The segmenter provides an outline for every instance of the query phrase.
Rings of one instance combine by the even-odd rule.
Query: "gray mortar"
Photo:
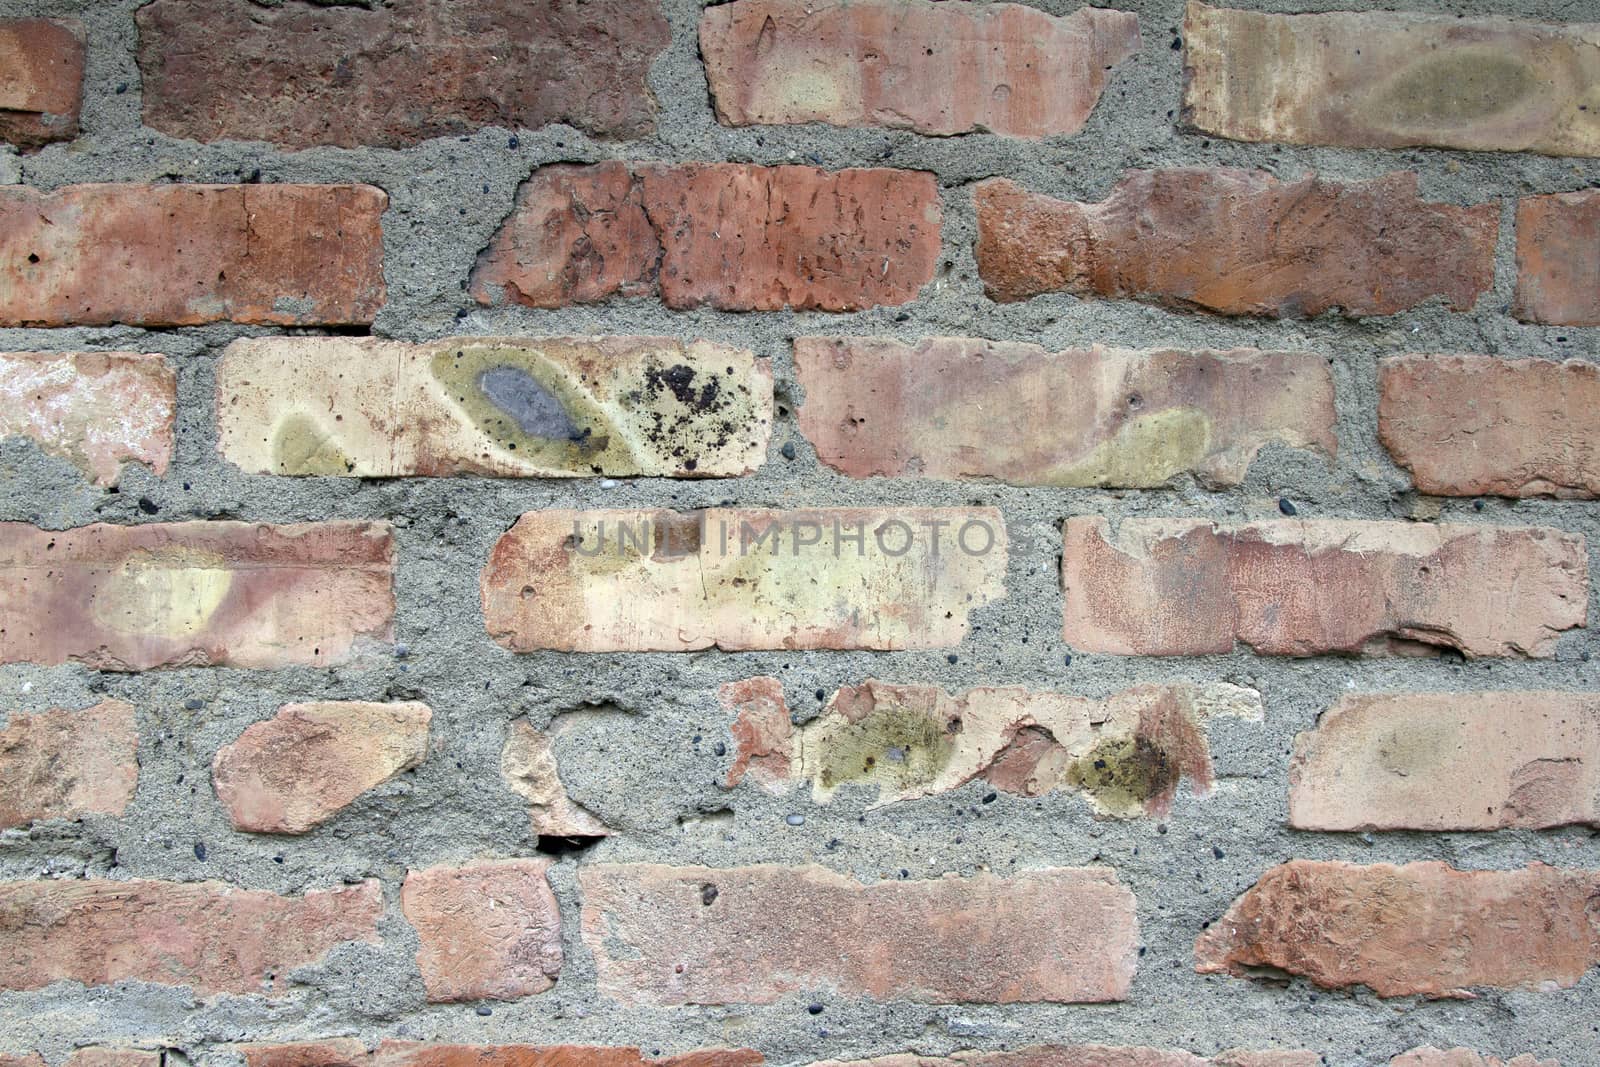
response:
[[[1600,330],[1527,326],[1512,319],[1511,200],[1523,194],[1584,188],[1600,179],[1600,161],[1441,151],[1357,151],[1227,143],[1178,130],[1180,0],[1121,0],[1140,15],[1144,47],[1117,70],[1084,132],[1044,143],[817,127],[725,129],[715,124],[695,46],[696,0],[665,0],[674,36],[650,77],[662,110],[656,140],[601,143],[565,127],[435,140],[405,151],[321,149],[285,153],[261,143],[191,144],[142,128],[132,0],[0,0],[0,15],[78,15],[89,25],[89,65],[82,137],[26,156],[0,158],[0,176],[44,188],[93,181],[370,181],[392,197],[384,223],[389,300],[371,332],[414,341],[460,334],[655,333],[741,344],[772,360],[782,407],[766,467],[738,481],[568,481],[279,479],[241,474],[214,455],[213,358],[231,338],[275,332],[230,326],[151,331],[123,327],[0,331],[0,349],[130,349],[168,353],[181,371],[176,460],[165,479],[129,466],[114,494],[22,441],[0,443],[0,518],[56,527],[223,517],[270,521],[387,517],[398,525],[398,652],[327,670],[188,669],[126,675],[21,666],[0,667],[0,708],[78,707],[110,694],[136,704],[142,729],[138,796],[126,816],[0,833],[0,877],[97,876],[208,879],[293,894],[344,879],[382,878],[387,904],[383,946],[349,946],[298,972],[287,996],[191,998],[185,991],[137,983],[0,995],[0,1049],[38,1050],[56,1064],[76,1045],[123,1042],[168,1049],[174,1062],[232,1063],[225,1042],[336,1037],[634,1045],[662,1054],[713,1045],[752,1045],[776,1064],[1064,1042],[1156,1045],[1209,1054],[1230,1046],[1317,1049],[1330,1064],[1375,1064],[1418,1044],[1554,1056],[1575,1067],[1600,1066],[1600,970],[1562,993],[1488,991],[1474,1001],[1430,1001],[1194,974],[1193,938],[1268,867],[1293,856],[1366,862],[1441,859],[1465,868],[1512,868],[1533,860],[1600,869],[1600,843],[1589,829],[1478,834],[1318,834],[1285,829],[1290,739],[1348,690],[1596,688],[1599,630],[1568,633],[1554,658],[1539,662],[1219,656],[1165,660],[1064,653],[1057,571],[1060,520],[1078,514],[1270,517],[1283,494],[1307,517],[1397,518],[1425,507],[1375,440],[1375,359],[1416,349],[1600,360]],[[578,930],[577,864],[598,860],[691,864],[818,863],[868,879],[1106,863],[1136,892],[1144,953],[1128,1002],[1104,1006],[879,1004],[819,990],[763,1006],[627,1009],[602,998]],[[995,504],[1029,548],[1012,552],[1005,600],[979,612],[954,664],[943,651],[613,655],[509,654],[486,638],[477,602],[478,571],[495,539],[523,511],[547,507],[695,507],[731,501],[750,506]],[[1215,493],[1186,482],[1164,491],[1107,492],[915,481],[850,481],[820,467],[796,428],[790,338],[807,334],[975,335],[1047,344],[1308,349],[1326,353],[1336,370],[1340,452],[1336,463],[1278,448],[1262,453],[1239,492]],[[984,299],[973,262],[970,183],[999,174],[1056,197],[1101,199],[1124,168],[1201,164],[1358,179],[1414,168],[1429,199],[1506,203],[1495,287],[1469,315],[1432,306],[1369,321],[1234,319],[1057,295],[1002,307]],[[945,193],[944,255],[938,278],[913,305],[850,314],[674,312],[646,299],[551,311],[477,308],[464,292],[473,260],[511,208],[516,186],[543,162],[610,159],[896,166],[934,171]],[[723,681],[775,674],[801,717],[818,707],[812,692],[873,678],[965,688],[1006,683],[1101,696],[1140,681],[1224,679],[1262,691],[1266,722],[1218,721],[1210,731],[1220,786],[1208,800],[1182,794],[1166,821],[1099,821],[1074,793],[980,804],[983,785],[867,813],[868,795],[848,788],[829,807],[714,786],[729,761],[712,750],[728,736],[714,693]],[[624,832],[554,866],[568,960],[551,992],[491,1007],[426,1004],[397,890],[406,868],[534,853],[525,804],[502,784],[498,759],[508,723],[526,715],[537,725],[597,701],[627,713],[595,716],[559,742],[570,791]],[[209,784],[214,751],[288,700],[422,698],[435,709],[430,759],[307,836],[279,838],[232,833]],[[1444,521],[1550,525],[1583,534],[1600,553],[1600,510],[1593,503],[1437,501]],[[1407,10],[1600,22],[1598,0],[1405,0]],[[1239,0],[1237,6],[1277,10],[1350,9],[1358,0]],[[1078,0],[1041,0],[1035,7],[1067,14]]]

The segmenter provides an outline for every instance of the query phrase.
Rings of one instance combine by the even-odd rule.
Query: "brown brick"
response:
[[[1600,190],[1588,190],[1522,198],[1518,203],[1516,215],[1516,257],[1518,273],[1513,312],[1522,321],[1564,325],[1600,325]]]
[[[1593,498],[1600,494],[1600,365],[1574,360],[1510,359],[1472,355],[1401,355],[1380,361],[1379,434],[1397,464],[1411,471],[1416,487],[1423,493],[1454,496],[1495,495],[1518,497],[1549,495],[1565,498]]]
[[[405,917],[417,931],[420,943],[417,960],[429,1002],[452,1002],[482,999],[511,1000],[551,988],[562,966],[562,949],[559,906],[546,878],[548,859],[479,860],[457,867],[436,867],[408,872],[400,896]]]
[[[627,651],[938,648],[958,645],[967,631],[969,611],[1003,597],[1007,538],[1000,512],[991,508],[921,508],[774,510],[713,508],[691,513],[646,510],[544,511],[527,513],[496,543],[480,579],[482,605],[489,634],[510,650]]]
[[[595,959],[600,992],[627,1005],[770,1003],[788,994],[828,987],[842,996],[940,1003],[1105,1002],[1126,997],[1135,967],[1137,932],[1133,895],[1108,868],[1052,868],[1019,872],[1004,878],[988,874],[923,881],[886,881],[867,885],[820,867],[761,866],[725,869],[589,863],[579,868],[584,941]]]
[[[1585,107],[1600,87],[1600,25],[1557,25],[1381,11],[1283,15],[1216,8],[1190,0],[1184,25],[1186,80],[1184,121],[1201,130],[1230,139],[1371,148],[1430,146],[1486,151],[1526,150],[1556,155],[1600,156],[1600,121]]]
[[[287,1044],[250,1044],[233,1046],[249,1067],[759,1067],[764,1058],[756,1050],[716,1048],[657,1058],[646,1058],[641,1049],[630,1047],[432,1044],[384,1039],[370,1054],[358,1039],[338,1039],[330,1041]]]
[[[289,970],[319,961],[337,944],[354,940],[378,944],[377,923],[383,912],[381,889],[375,880],[291,898],[212,882],[64,881],[0,882],[0,990],[32,990],[63,980],[98,986],[131,980],[192,988],[198,995],[284,992]]]
[[[213,786],[235,829],[259,833],[301,834],[327,821],[365,792],[420,764],[427,754],[431,709],[423,703],[324,702],[284,705],[274,718],[249,726],[236,741],[218,750],[213,763]]]
[[[328,665],[351,660],[362,642],[391,640],[394,613],[392,539],[386,523],[340,522],[278,526],[237,522],[189,522],[130,526],[100,524],[53,532],[20,523],[0,523],[0,662],[82,663],[95,669],[133,671],[165,666],[277,667],[295,664]]]
[[[1335,307],[1350,316],[1389,315],[1440,297],[1454,310],[1467,311],[1491,284],[1500,210],[1493,202],[1465,208],[1419,200],[1415,173],[1397,172],[1366,181],[1345,183],[1309,176],[1285,183],[1263,172],[1216,168],[1183,168],[1131,172],[1098,204],[1066,202],[1031,193],[1008,179],[990,179],[975,188],[978,213],[977,263],[989,297],[1007,303],[1058,290],[1086,297],[1133,299],[1184,308],[1273,317],[1313,317]]]
[[[586,166],[559,164],[538,169],[519,191],[515,210],[479,258],[470,289],[479,303],[557,307],[606,299],[657,294],[670,307],[738,311],[783,309],[841,311],[908,303],[931,278],[940,252],[941,202],[933,175],[917,171],[854,169],[830,172],[808,167],[729,164],[628,165],[615,162]]]
[[[654,131],[656,104],[645,82],[651,63],[669,42],[669,28],[655,0],[586,0],[578,5],[547,0],[388,0],[382,6],[291,3],[265,7],[250,0],[156,0],[137,11],[146,125],[173,136],[200,140],[266,140],[292,149],[318,145],[403,147],[428,138],[462,134],[486,126],[530,129],[561,122],[601,137],[638,137]]]
[[[1319,719],[1316,730],[1298,736],[1290,776],[1289,822],[1299,829],[1344,831],[1373,829],[1492,830],[1506,827],[1539,828],[1578,824],[1600,827],[1600,695],[1552,692],[1382,693],[1345,697]]]
[[[1187,473],[1212,486],[1240,483],[1254,455],[1268,443],[1336,452],[1333,384],[1327,361],[1318,355],[1254,351],[1137,351],[1098,347],[1052,353],[1033,344],[935,337],[913,345],[885,338],[796,338],[796,376],[806,392],[798,423],[824,463],[852,477],[986,478],[1022,485],[1156,487]]]
[[[772,419],[772,376],[768,363],[746,350],[708,342],[646,337],[452,338],[417,344],[374,338],[245,338],[228,345],[216,369],[219,450],[227,460],[253,473],[363,477],[472,474],[515,476],[732,476],[750,473],[764,462]]]
[[[1305,656],[1326,653],[1416,652],[1430,648],[1454,648],[1467,656],[1552,656],[1561,631],[1585,625],[1588,587],[1584,538],[1549,528],[1326,520],[1274,521],[1227,527],[1196,519],[1124,519],[1114,536],[1104,518],[1088,516],[1066,520],[1063,531],[1064,636],[1068,644],[1091,651],[1130,655],[1194,655],[1228,653],[1241,643],[1261,654]]]
[[[36,353],[0,353],[0,436],[27,436],[47,452],[67,459],[103,486],[115,484],[123,461],[143,462],[158,476],[165,474],[172,453],[176,400],[176,374],[161,355],[118,352]]]
[[[729,126],[821,122],[837,126],[883,126],[942,136],[979,131],[1029,138],[1078,133],[1099,99],[1113,67],[1135,54],[1141,41],[1135,14],[1087,6],[1063,18],[1017,4],[939,4],[921,0],[739,0],[705,9],[700,25],[700,46],[718,119]]]
[[[1302,977],[1325,989],[1364,984],[1380,996],[1468,997],[1478,987],[1537,989],[1568,988],[1576,984],[1590,966],[1600,962],[1600,921],[1591,904],[1600,889],[1600,871],[1564,870],[1538,864],[1519,870],[1458,871],[1441,862],[1364,866],[1340,862],[1294,860],[1268,870],[1196,943],[1197,971],[1244,976],[1259,967]]]
[[[83,24],[75,19],[0,19],[0,140],[26,149],[78,136],[85,56]]]
[[[137,760],[138,737],[134,706],[113,698],[79,711],[58,708],[36,713],[11,712],[7,726],[0,732],[0,829],[25,826],[36,820],[77,819],[89,813],[120,816],[134,797],[139,771]]]
[[[384,301],[381,221],[388,199],[381,190],[365,185],[103,185],[69,186],[51,193],[20,186],[0,187],[0,326],[58,326],[121,323],[142,326],[181,326],[223,321],[272,325],[358,325],[370,323]]]

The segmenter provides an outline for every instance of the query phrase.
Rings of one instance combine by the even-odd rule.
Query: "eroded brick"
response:
[[[370,1053],[359,1040],[341,1040],[287,1044],[250,1044],[233,1046],[243,1057],[247,1067],[758,1067],[764,1061],[760,1053],[750,1049],[711,1048],[659,1058],[647,1058],[639,1048],[628,1047],[501,1045],[449,1045],[385,1039]]]
[[[955,5],[916,0],[739,0],[705,9],[700,25],[700,46],[718,119],[729,126],[821,122],[837,126],[884,126],[943,136],[978,131],[1032,138],[1079,132],[1099,98],[1113,67],[1135,54],[1140,42],[1136,15],[1102,8],[1083,8],[1063,18],[1017,4]]]
[[[824,1061],[811,1067],[1320,1067],[1321,1059],[1315,1052],[1294,1050],[1272,1051],[1227,1050],[1208,1059],[1185,1051],[1147,1047],[1090,1045],[1038,1045],[1005,1052],[959,1051],[943,1058],[903,1054],[851,1061]]]
[[[77,136],[85,59],[84,28],[77,19],[0,19],[0,140],[27,149]]]
[[[537,836],[588,838],[608,836],[612,832],[601,820],[569,797],[561,779],[557,760],[552,743],[552,734],[560,730],[562,719],[557,719],[549,732],[537,730],[525,719],[511,723],[501,757],[501,774],[509,788],[528,801],[533,833]]]
[[[158,476],[165,474],[172,453],[176,400],[176,374],[161,355],[116,352],[38,353],[0,353],[0,436],[27,436],[48,453],[64,457],[103,486],[115,484],[123,461],[144,463]]]
[[[758,677],[722,684],[717,693],[722,710],[735,716],[729,726],[733,761],[723,781],[724,788],[733,788],[746,778],[769,792],[780,793],[787,791],[791,776],[794,728],[780,680],[769,677]]]
[[[975,187],[978,215],[977,262],[989,298],[1007,303],[1058,290],[1086,297],[1129,299],[1230,314],[1309,318],[1335,308],[1350,316],[1389,315],[1441,297],[1452,310],[1467,311],[1491,284],[1500,210],[1494,203],[1462,207],[1419,200],[1415,172],[1395,172],[1368,181],[1336,182],[1311,175],[1284,183],[1264,172],[1217,168],[1180,168],[1129,172],[1100,204],[1067,202],[1031,193],[1009,179],[990,179]]]
[[[1568,325],[1600,325],[1600,189],[1526,197],[1518,201],[1516,216],[1516,244],[1517,280],[1513,310],[1517,318],[1529,322]]]
[[[12,712],[4,729],[0,729],[0,829],[24,826],[36,820],[79,818],[87,814],[122,815],[134,796],[139,772],[137,760],[138,737],[135,710],[129,703],[112,699],[79,711],[57,708],[35,713]]]
[[[933,174],[887,169],[850,169],[833,172],[798,166],[767,167],[728,163],[629,166],[611,162],[587,166],[561,164],[539,168],[519,191],[515,210],[479,258],[470,289],[479,303],[557,307],[621,296],[658,295],[670,307],[740,311],[781,309],[843,311],[907,303],[931,280],[940,250],[941,204]]]
[[[1254,351],[1135,351],[1098,346],[1052,353],[1033,344],[936,337],[913,345],[885,338],[796,338],[795,372],[806,393],[798,423],[824,463],[853,477],[991,478],[1022,485],[1155,487],[1186,473],[1217,487],[1238,484],[1260,448],[1272,443],[1335,454],[1333,381],[1326,360],[1318,355]]]
[[[65,980],[93,986],[132,980],[192,988],[198,995],[284,992],[289,970],[319,961],[337,944],[354,941],[378,944],[377,922],[383,911],[381,889],[375,880],[292,898],[210,882],[116,881],[112,880],[0,882],[0,990],[32,990]]]
[[[972,610],[1003,597],[1007,536],[999,510],[934,508],[771,510],[713,508],[698,512],[602,510],[528,512],[496,542],[479,583],[487,630],[496,641],[515,651],[687,651],[716,647],[728,650],[804,648],[869,649],[936,648],[960,644]]]
[[[213,761],[213,786],[235,829],[260,833],[301,834],[323,824],[365,792],[420,764],[426,756],[431,709],[423,703],[324,702],[284,705],[274,718],[249,726],[236,741],[219,749]]]
[[[50,193],[23,186],[0,186],[0,326],[58,326],[121,323],[149,327],[194,325],[222,321],[269,325],[362,325],[370,323],[385,299],[381,222],[388,198],[380,189],[363,185],[310,185],[94,184],[68,186]]]
[[[772,415],[772,375],[767,363],[746,350],[704,341],[685,343],[669,338],[592,337],[588,338],[452,338],[421,344],[366,338],[253,338],[234,341],[224,352],[216,371],[219,452],[232,463],[256,473],[366,477],[472,474],[512,476],[730,476],[750,473],[764,461]]]
[[[1401,1054],[1389,1060],[1389,1067],[1561,1067],[1560,1062],[1554,1059],[1542,1060],[1530,1054],[1518,1055],[1508,1060],[1503,1060],[1499,1057],[1482,1055],[1472,1050],[1460,1047],[1444,1050],[1431,1046],[1424,1046]]]
[[[559,907],[546,878],[549,860],[514,859],[477,861],[457,867],[436,867],[408,872],[400,896],[405,917],[416,930],[421,943],[417,958],[428,1000],[437,1003],[490,998],[509,1000],[550,989],[563,964]]]
[[[770,1003],[786,995],[826,987],[846,996],[939,1003],[1100,1002],[1123,999],[1129,990],[1136,959],[1137,926],[1132,893],[1106,868],[1057,868],[936,880],[880,882],[868,885],[820,867],[759,866],[725,869],[634,864],[587,864],[580,867],[583,939],[595,959],[599,990],[624,1004],[711,1004]]]
[[[1548,528],[1328,520],[1271,521],[1230,527],[1193,519],[1129,518],[1113,534],[1105,518],[1086,516],[1067,520],[1063,528],[1064,639],[1075,648],[1126,655],[1195,655],[1228,653],[1241,643],[1261,654],[1303,656],[1330,653],[1414,652],[1431,648],[1455,649],[1468,656],[1551,656],[1562,630],[1585,625],[1588,589],[1586,552],[1583,537]]]
[[[1365,866],[1340,862],[1294,860],[1271,869],[1200,936],[1196,944],[1197,971],[1243,976],[1260,967],[1303,977],[1324,989],[1364,985],[1380,996],[1468,997],[1476,987],[1548,989],[1572,987],[1600,957],[1600,916],[1593,913],[1592,901],[1600,889],[1600,871],[1558,869],[1537,863],[1520,870],[1459,871],[1439,862]]]
[[[336,522],[279,526],[238,522],[188,522],[131,526],[100,524],[54,532],[19,523],[0,523],[0,662],[81,663],[96,669],[133,671],[168,666],[278,667],[295,664],[328,665],[351,660],[361,642],[391,640],[394,610],[392,535],[386,522]]]

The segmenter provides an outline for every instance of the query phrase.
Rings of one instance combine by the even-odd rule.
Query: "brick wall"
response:
[[[1406,14],[1357,3],[947,0],[0,0],[0,657],[0,1064],[4,1067],[749,1067],[885,1060],[883,1067],[1597,1067],[1600,1057],[1600,721],[1593,582],[1600,510],[1600,6],[1556,0],[1408,0]]]

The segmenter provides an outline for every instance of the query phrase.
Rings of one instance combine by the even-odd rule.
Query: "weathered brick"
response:
[[[563,964],[559,906],[545,876],[550,860],[514,859],[476,861],[457,867],[436,867],[408,872],[400,894],[405,917],[417,931],[420,942],[417,958],[428,1000],[435,1003],[491,998],[509,1000],[550,989]]]
[[[94,1046],[74,1050],[63,1062],[63,1067],[161,1067],[163,1057],[159,1051],[107,1046]],[[16,1056],[0,1053],[0,1067],[46,1067],[44,1060],[36,1054],[25,1056]]]
[[[1273,317],[1313,317],[1335,307],[1350,316],[1389,315],[1440,297],[1454,310],[1467,311],[1491,284],[1500,210],[1494,202],[1466,207],[1420,201],[1414,172],[1395,172],[1368,181],[1340,182],[1309,176],[1285,183],[1263,172],[1214,167],[1129,172],[1102,203],[1065,202],[1030,193],[1010,179],[985,180],[975,190],[978,214],[977,263],[989,297],[1007,303],[1058,290],[1086,297],[1134,299],[1177,307]]]
[[[27,436],[47,452],[67,459],[102,486],[115,484],[123,461],[143,462],[158,476],[165,474],[172,453],[176,400],[176,375],[162,356],[118,352],[36,353],[0,353],[0,436]]]
[[[421,344],[366,338],[253,338],[234,341],[224,352],[215,373],[219,452],[247,472],[365,477],[471,474],[527,476],[729,476],[750,473],[764,461],[772,415],[772,375],[767,363],[746,350],[705,341],[683,342],[668,338],[452,338]]]
[[[1315,1052],[1294,1050],[1272,1051],[1227,1050],[1209,1059],[1184,1051],[1143,1047],[1088,1045],[1063,1046],[1042,1044],[1004,1052],[960,1051],[944,1057],[903,1054],[851,1061],[823,1061],[811,1067],[1321,1067],[1321,1058]]]
[[[518,192],[516,208],[480,257],[472,278],[471,293],[483,305],[511,303],[550,308],[607,299],[657,294],[671,308],[706,307],[731,311],[795,309],[841,311],[907,303],[930,281],[939,255],[942,208],[933,174],[886,169],[852,169],[830,172],[808,167],[728,164],[628,165],[611,162],[594,165],[555,165],[539,168]]]
[[[1127,655],[1193,655],[1227,653],[1241,642],[1260,654],[1306,656],[1327,653],[1414,652],[1431,647],[1455,649],[1468,656],[1551,656],[1562,630],[1585,625],[1588,587],[1584,538],[1549,528],[1327,520],[1272,521],[1228,527],[1197,519],[1124,519],[1113,536],[1105,518],[1088,516],[1068,519],[1063,527],[1064,640],[1086,650]]]
[[[1573,360],[1511,359],[1473,355],[1401,355],[1380,361],[1379,434],[1397,464],[1409,470],[1418,489],[1427,494],[1458,496],[1489,494],[1517,497],[1548,495],[1566,498],[1600,497],[1600,365]]]
[[[83,24],[75,19],[0,19],[0,141],[31,149],[53,141],[72,139],[78,133],[85,55]]]
[[[215,665],[273,667],[295,664],[327,665],[347,661],[358,651],[358,642],[391,639],[394,612],[392,535],[386,522],[336,522],[279,526],[238,522],[187,522],[133,526],[99,524],[55,532],[20,523],[0,523],[0,662],[82,663],[96,669],[133,671],[165,666]]]
[[[212,882],[184,883],[153,881],[60,881],[0,882],[0,990],[32,990],[63,980],[98,986],[131,980],[191,988],[202,997],[217,993],[277,995],[285,990],[288,970],[319,961],[337,944],[354,941],[378,944],[377,922],[383,911],[381,889],[375,880],[291,898]]]
[[[318,145],[403,147],[428,138],[461,134],[486,126],[535,128],[559,121],[604,138],[646,135],[654,130],[656,105],[645,81],[652,62],[669,41],[669,28],[655,0],[590,0],[577,4],[540,0],[389,0],[381,6],[292,3],[265,7],[250,0],[156,0],[136,12],[146,125],[173,136],[200,140],[267,140],[292,149]]]
[[[1554,1059],[1542,1060],[1530,1054],[1518,1055],[1506,1061],[1494,1056],[1486,1056],[1465,1048],[1439,1049],[1432,1046],[1424,1046],[1401,1054],[1389,1060],[1389,1067],[1560,1067],[1560,1062]]]
[[[213,786],[235,829],[260,833],[302,834],[327,821],[363,793],[420,764],[426,756],[431,709],[423,703],[324,702],[284,705],[274,718],[249,726],[236,741],[219,749],[213,761]]]
[[[836,691],[817,716],[792,729],[778,680],[757,678],[722,686],[722,706],[739,714],[732,727],[734,766],[725,783],[732,787],[754,768],[753,780],[776,793],[792,782],[809,781],[813,801],[825,804],[844,785],[876,788],[874,807],[952,790],[977,779],[1006,791],[1034,798],[1057,789],[1081,792],[1098,813],[1121,817],[1166,814],[1183,780],[1197,796],[1209,794],[1214,779],[1204,725],[1214,714],[1261,718],[1259,693],[1227,684],[1141,685],[1102,699],[1008,688],[978,688],[953,696],[936,686],[893,684],[872,680]]]
[[[665,651],[836,648],[898,649],[947,647],[961,643],[971,610],[1003,597],[1007,538],[1000,512],[991,508],[922,508],[774,510],[712,508],[697,512],[602,510],[528,512],[498,541],[481,576],[481,597],[488,633],[513,651]]]
[[[23,186],[0,186],[0,326],[57,326],[120,323],[143,326],[180,326],[222,321],[275,325],[356,325],[370,323],[385,299],[380,220],[388,200],[383,191],[367,185],[305,185],[99,184],[70,186],[49,193]]]
[[[1183,119],[1200,130],[1231,139],[1372,148],[1431,146],[1485,151],[1528,150],[1556,155],[1600,156],[1600,122],[1586,106],[1600,87],[1600,25],[1557,25],[1381,11],[1284,15],[1216,8],[1190,0],[1184,24],[1186,83]]]
[[[729,126],[821,122],[837,126],[884,126],[943,136],[978,131],[1029,138],[1078,133],[1098,101],[1113,67],[1136,53],[1140,42],[1136,15],[1102,8],[1084,8],[1061,18],[1019,4],[956,5],[917,0],[740,0],[706,9],[700,21],[700,46],[718,119]]]
[[[1518,272],[1513,313],[1522,321],[1567,325],[1600,325],[1600,189],[1527,197],[1518,201],[1516,216],[1516,258]]]
[[[112,698],[80,711],[57,708],[31,714],[13,711],[4,729],[0,729],[0,829],[24,826],[36,820],[79,818],[89,813],[120,816],[134,797],[139,771],[137,760],[138,737],[134,706]]]
[[[1100,1002],[1123,999],[1129,990],[1136,961],[1137,924],[1133,896],[1108,868],[1049,868],[1012,874],[864,884],[820,867],[761,866],[725,869],[590,863],[579,868],[584,942],[594,956],[600,992],[625,1004],[712,1004],[769,1003],[786,995],[826,987],[846,996],[939,1003]]]
[[[612,832],[602,821],[568,796],[561,779],[550,733],[539,731],[524,719],[510,724],[501,759],[501,773],[508,787],[528,801],[532,828],[535,836],[575,837],[579,838],[608,836]],[[560,729],[556,724],[551,733]]]
[[[249,1067],[758,1067],[764,1061],[760,1053],[750,1049],[711,1048],[666,1057],[646,1058],[641,1049],[630,1047],[430,1044],[410,1041],[384,1040],[370,1053],[359,1039],[337,1039],[329,1041],[286,1044],[249,1044],[233,1046]]]
[[[1298,736],[1290,772],[1289,822],[1297,828],[1316,830],[1413,829],[1422,830],[1491,830],[1506,827],[1543,828],[1577,823],[1600,827],[1600,696],[1556,692],[1378,693],[1345,697],[1319,719],[1316,729]]]
[[[1458,871],[1441,862],[1364,866],[1340,862],[1294,860],[1271,869],[1200,936],[1196,944],[1197,971],[1243,976],[1260,967],[1302,977],[1325,989],[1364,984],[1380,996],[1469,997],[1475,987],[1547,989],[1572,987],[1600,957],[1600,914],[1593,913],[1592,901],[1600,890],[1600,871],[1558,869],[1537,863],[1520,870]]]
[[[1033,344],[936,337],[913,345],[885,338],[796,338],[795,369],[806,394],[798,422],[823,463],[854,477],[992,478],[1023,485],[1156,487],[1186,473],[1217,487],[1238,484],[1261,447],[1274,443],[1335,454],[1333,382],[1326,359],[1315,355],[1254,351],[1137,351],[1098,347],[1052,353]]]

